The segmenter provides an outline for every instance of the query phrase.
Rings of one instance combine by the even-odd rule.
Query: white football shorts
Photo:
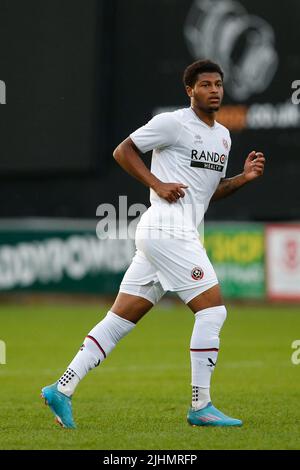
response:
[[[193,298],[217,284],[218,280],[215,271],[210,262],[205,250],[197,236],[182,239],[169,237],[163,238],[157,232],[155,237],[155,230],[142,228],[136,231],[136,252],[131,264],[127,270],[120,285],[120,292],[136,295],[145,298],[155,305],[167,291],[176,292],[181,299],[186,303],[190,302]]]

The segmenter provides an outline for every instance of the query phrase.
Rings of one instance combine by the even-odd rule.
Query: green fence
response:
[[[216,271],[225,297],[238,298],[264,298],[265,292],[264,224],[226,224],[220,223],[218,224],[206,224],[205,229],[205,238],[204,243],[209,257]]]

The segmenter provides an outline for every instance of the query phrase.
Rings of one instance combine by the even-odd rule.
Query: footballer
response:
[[[113,154],[115,159],[123,169],[150,189],[150,207],[142,216],[136,231],[136,252],[131,264],[125,274],[115,301],[105,318],[88,333],[80,349],[63,374],[55,383],[42,389],[42,395],[62,427],[74,428],[71,399],[78,384],[88,372],[102,363],[121,339],[133,330],[139,321],[163,296],[168,291],[176,292],[194,315],[194,325],[190,342],[191,376],[191,402],[187,416],[188,423],[195,426],[242,426],[242,420],[228,416],[213,406],[210,394],[211,377],[217,362],[220,343],[219,335],[227,314],[215,271],[199,239],[198,228],[211,200],[224,198],[263,174],[265,162],[264,153],[254,150],[246,157],[242,173],[226,179],[226,171],[231,144],[229,131],[214,119],[223,99],[223,71],[219,65],[209,60],[198,60],[184,70],[183,81],[190,103],[189,107],[157,115],[118,145]],[[147,168],[140,155],[152,150],[151,170]]]

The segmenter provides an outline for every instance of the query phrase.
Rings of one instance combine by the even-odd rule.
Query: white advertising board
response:
[[[266,253],[267,287],[267,294],[269,299],[274,300],[300,300],[300,224],[273,224],[267,226],[266,233]]]

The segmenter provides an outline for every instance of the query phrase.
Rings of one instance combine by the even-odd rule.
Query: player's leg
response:
[[[71,397],[80,381],[85,377],[88,372],[101,364],[115,347],[117,343],[131,331],[139,320],[152,308],[153,304],[148,300],[141,297],[120,292],[117,297],[116,301],[103,320],[98,323],[87,335],[80,349],[71,362],[64,373],[57,382],[42,389],[42,396],[50,407],[55,416],[58,423],[64,427],[74,428],[75,424],[72,415]]]
[[[152,307],[153,303],[142,297],[121,292],[119,292],[115,302],[104,318],[88,333],[84,340],[83,344],[63,375],[59,380],[58,389],[63,393],[69,396],[73,395],[77,385],[85,376],[90,370],[100,365],[107,357],[115,347],[119,341],[132,331],[136,324]]]
[[[124,337],[134,328],[136,324],[152,307],[163,296],[164,291],[158,282],[150,262],[137,252],[120,285],[120,291],[113,305],[104,318],[88,333],[80,349],[64,373],[55,384],[43,388],[42,394],[61,424],[67,427],[75,427],[72,415],[71,398],[78,384],[89,371],[102,363],[120,340]]]
[[[195,322],[191,338],[190,349],[192,380],[192,405],[187,416],[189,424],[201,426],[205,425],[222,426],[239,426],[243,423],[239,420],[228,417],[214,407],[211,402],[210,393],[210,389],[211,377],[216,365],[220,344],[219,335],[227,314],[222,297],[219,284],[217,284],[196,295],[197,288],[195,291],[195,296],[189,301],[190,293],[186,291],[181,297],[186,303],[195,315]]]
[[[114,303],[110,309],[117,315],[135,324],[152,308],[153,302],[142,297],[141,297],[123,292],[119,292]]]
[[[73,395],[76,387],[80,380],[82,380],[88,372],[102,363],[112,351],[120,340],[132,331],[136,324],[152,307],[153,303],[142,297],[121,292],[119,292],[116,301],[106,315],[87,335],[84,340],[83,344],[63,375],[59,380],[58,389],[63,393],[69,396]]]
[[[151,239],[146,232],[140,234],[140,238],[136,239],[137,246],[147,257],[155,268],[159,279],[165,290],[175,291],[179,296],[192,310],[195,314],[195,322],[191,342],[192,381],[193,391],[193,405],[189,412],[188,419],[191,424],[202,425],[234,426],[241,425],[241,421],[232,419],[224,415],[212,406],[210,400],[210,383],[211,375],[216,363],[219,347],[219,334],[226,317],[226,310],[221,295],[216,274],[198,237],[194,236],[182,239],[157,237]]]
[[[198,295],[188,302],[187,305],[195,315],[195,322],[191,338],[190,349],[192,380],[192,407],[196,409],[204,408],[210,401],[210,386],[211,376],[216,364],[220,342],[219,337],[220,331],[226,317],[226,310],[223,302],[219,286],[218,284]]]
[[[196,295],[193,299],[188,302],[187,305],[192,311],[195,314],[201,310],[208,308],[216,307],[224,305],[224,303],[221,292],[219,284],[215,284],[200,294]]]
[[[77,385],[85,376],[90,370],[100,365],[112,351],[120,340],[132,331],[138,321],[152,308],[153,304],[148,300],[142,297],[121,292],[119,292],[116,301],[103,319],[89,332],[85,338],[82,346],[59,381],[58,389],[62,392],[69,396],[73,395]]]

